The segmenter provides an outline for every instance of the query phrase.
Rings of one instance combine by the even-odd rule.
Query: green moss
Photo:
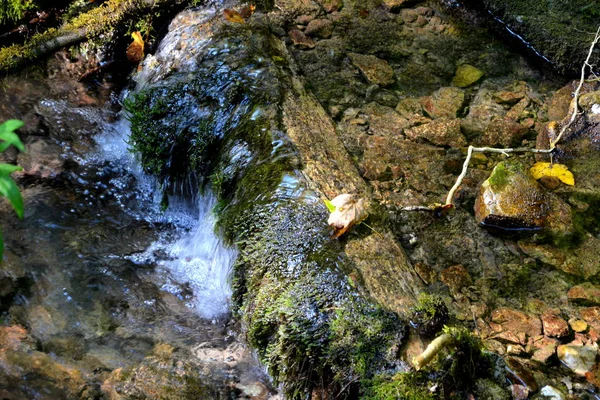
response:
[[[426,337],[434,337],[448,321],[449,317],[448,309],[442,298],[438,296],[421,292],[419,295],[417,306],[413,309],[413,314],[411,318],[411,323],[420,333]]]
[[[30,9],[34,8],[34,4],[33,0],[8,0],[0,2],[0,24],[17,21],[23,17],[25,12]]]
[[[368,388],[362,399],[367,400],[433,400],[438,397],[431,393],[425,385],[430,382],[422,374],[410,372],[404,372],[392,375],[386,374],[379,375],[369,381],[365,386]]]

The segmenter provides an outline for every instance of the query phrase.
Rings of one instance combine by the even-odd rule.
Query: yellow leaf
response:
[[[133,63],[139,63],[143,59],[144,55],[144,41],[139,31],[137,31],[132,33],[133,42],[128,46],[126,53],[128,60]]]
[[[554,177],[558,178],[559,180],[568,185],[573,186],[575,183],[573,174],[571,173],[565,165],[559,164],[554,164],[546,162],[537,162],[531,167],[530,172],[534,179],[539,179],[545,176]]]
[[[364,200],[358,198],[354,195],[350,194],[341,194],[333,199],[328,206],[328,208],[331,206],[336,207],[331,213],[328,220],[328,225],[334,228],[334,232],[333,237],[336,238],[342,235],[354,225],[364,220],[368,215]]]
[[[222,12],[226,20],[230,22],[239,23],[245,23],[245,21],[243,17],[237,11],[230,9],[226,9]]]

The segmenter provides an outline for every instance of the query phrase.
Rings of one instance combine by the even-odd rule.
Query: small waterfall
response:
[[[162,196],[159,182],[155,177],[145,174],[136,155],[129,151],[128,140],[130,131],[128,122],[124,117],[116,122],[106,126],[105,130],[95,138],[98,145],[98,151],[87,159],[87,163],[99,164],[107,161],[118,168],[118,172],[111,182],[114,187],[113,193],[124,209],[139,219],[158,224],[165,224],[172,228],[160,233],[159,238],[145,252],[127,257],[137,263],[154,264],[158,267],[156,272],[163,274],[166,282],[161,289],[181,296],[181,287],[186,288],[186,306],[193,309],[203,318],[214,320],[228,314],[231,291],[229,279],[231,268],[236,256],[235,249],[226,247],[214,232],[215,220],[212,211],[216,203],[216,198],[208,191],[202,195],[197,194],[197,186],[191,183],[177,191],[179,195],[169,196],[169,207],[161,212],[160,201]],[[136,203],[130,204],[125,200],[131,196],[131,191],[135,192]],[[129,187],[132,175],[135,179],[135,188]]]

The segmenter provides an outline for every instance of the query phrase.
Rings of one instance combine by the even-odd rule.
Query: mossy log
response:
[[[23,44],[17,44],[0,49],[0,71],[8,71],[13,70],[27,63],[63,48],[91,39],[97,38],[112,31],[129,19],[146,14],[157,12],[164,8],[183,5],[192,2],[188,0],[110,0],[100,6],[80,15],[57,29],[50,29],[33,37]]]

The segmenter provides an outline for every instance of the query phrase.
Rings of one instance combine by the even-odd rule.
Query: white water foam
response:
[[[99,149],[85,161],[89,164],[107,162],[122,168],[122,173],[111,180],[111,184],[117,188],[114,193],[119,202],[119,194],[125,195],[125,191],[137,191],[138,209],[127,208],[123,202],[123,207],[137,217],[152,223],[167,223],[172,225],[175,229],[163,233],[145,252],[127,257],[133,261],[139,263],[156,263],[158,273],[165,273],[167,281],[160,289],[176,294],[180,293],[183,286],[191,290],[193,295],[186,299],[186,306],[195,309],[200,316],[209,319],[216,319],[228,313],[231,295],[230,274],[232,266],[237,254],[234,248],[226,247],[220,238],[214,233],[215,219],[212,212],[217,199],[210,193],[190,199],[177,196],[170,196],[168,210],[160,211],[161,189],[157,179],[144,173],[137,156],[129,151],[128,143],[130,132],[129,123],[123,118],[118,121],[105,127],[105,131],[95,137]],[[132,175],[137,183],[135,188],[128,187]],[[159,261],[156,254],[162,254]]]

